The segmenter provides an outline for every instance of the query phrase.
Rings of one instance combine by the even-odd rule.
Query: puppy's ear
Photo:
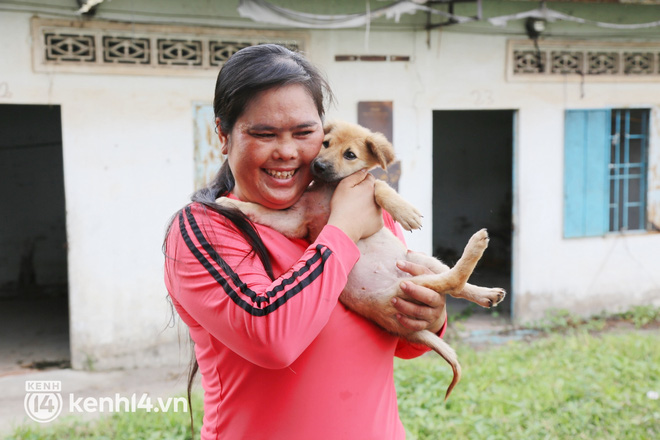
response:
[[[392,145],[383,134],[377,132],[375,133],[370,133],[368,137],[365,140],[365,144],[372,155],[376,160],[378,165],[383,169],[387,169],[387,166],[393,162],[395,158],[394,150]]]
[[[330,132],[335,128],[336,124],[333,122],[326,122],[324,125],[324,133],[327,134]]]

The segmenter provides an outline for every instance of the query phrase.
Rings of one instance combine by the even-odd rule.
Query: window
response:
[[[650,111],[646,109],[604,109],[600,110],[570,110],[566,112],[565,130],[564,223],[564,237],[596,236],[609,232],[647,229],[646,207],[647,191],[649,116]]]
[[[647,165],[648,125],[648,110],[613,110],[609,170],[610,197],[609,214],[609,231],[630,230],[644,230],[646,225],[645,206]]]

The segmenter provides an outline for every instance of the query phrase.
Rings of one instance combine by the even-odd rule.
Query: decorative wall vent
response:
[[[103,47],[103,63],[134,64],[149,65],[151,52],[150,41],[148,38],[113,37],[105,36],[102,41]]]
[[[530,80],[555,81],[580,80],[584,77],[597,81],[660,81],[660,43],[632,43],[577,41],[540,41],[538,49],[534,47],[533,42],[528,40],[509,40],[508,45],[507,77],[510,81]]]
[[[250,46],[250,43],[246,42],[230,41],[221,41],[223,42],[211,41],[210,44],[210,50],[211,54],[210,63],[215,66],[219,66],[223,64],[229,57],[241,49]]]
[[[45,44],[44,56],[46,61],[55,63],[68,62],[91,63],[96,62],[94,46],[94,37],[87,35],[76,35],[66,34],[44,33],[43,37]]]
[[[65,72],[134,74],[150,74],[215,75],[218,69],[233,54],[242,48],[263,43],[277,43],[298,51],[305,51],[307,33],[213,28],[115,23],[116,22],[50,20],[34,18],[32,22],[33,42],[33,63],[35,71],[44,72],[60,71]]]

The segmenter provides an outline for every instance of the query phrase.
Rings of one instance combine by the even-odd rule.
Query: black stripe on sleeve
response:
[[[255,316],[264,316],[276,310],[314,281],[323,271],[325,262],[333,252],[324,245],[316,245],[316,251],[305,263],[302,267],[293,273],[264,295],[258,295],[248,287],[215,250],[206,239],[199,227],[188,205],[185,210],[187,220],[200,245],[245,296],[249,298],[251,302],[246,301],[233,289],[228,281],[196,246],[186,230],[183,211],[179,215],[180,230],[185,243],[196,258],[223,289],[233,302],[249,313]],[[271,303],[271,299],[290,285],[294,286]],[[259,307],[264,303],[269,304],[263,308]],[[320,263],[312,270],[313,266],[320,261]]]

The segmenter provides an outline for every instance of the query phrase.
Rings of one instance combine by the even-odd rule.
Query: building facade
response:
[[[161,2],[165,17],[141,2],[100,3],[93,17],[79,16],[63,2],[48,2],[48,6],[0,5],[0,114],[4,120],[1,153],[11,181],[3,182],[3,206],[14,206],[2,231],[0,283],[4,297],[33,294],[25,286],[66,286],[71,356],[73,368],[109,368],[188,361],[181,353],[186,330],[174,324],[164,285],[162,242],[169,218],[188,201],[191,193],[219,164],[209,111],[216,75],[225,58],[242,46],[274,41],[301,50],[326,73],[337,98],[327,117],[361,121],[360,102],[389,108],[391,135],[400,163],[399,191],[424,213],[425,228],[407,235],[408,247],[453,261],[472,233],[484,226],[491,231],[491,244],[475,277],[478,282],[503,285],[510,293],[507,307],[517,322],[534,321],[552,309],[567,309],[583,315],[621,311],[637,305],[660,304],[660,38],[647,28],[608,29],[593,23],[628,19],[630,24],[660,21],[646,6],[604,5],[578,5],[570,10],[591,22],[549,21],[536,41],[527,33],[525,11],[535,8],[536,2],[495,2],[483,5],[482,20],[426,30],[424,18],[380,19],[369,27],[322,29],[272,25],[238,16],[236,2],[220,1],[212,8],[205,2]],[[494,16],[509,17],[502,28],[486,20]],[[348,2],[334,2],[329,5],[340,11]]]

